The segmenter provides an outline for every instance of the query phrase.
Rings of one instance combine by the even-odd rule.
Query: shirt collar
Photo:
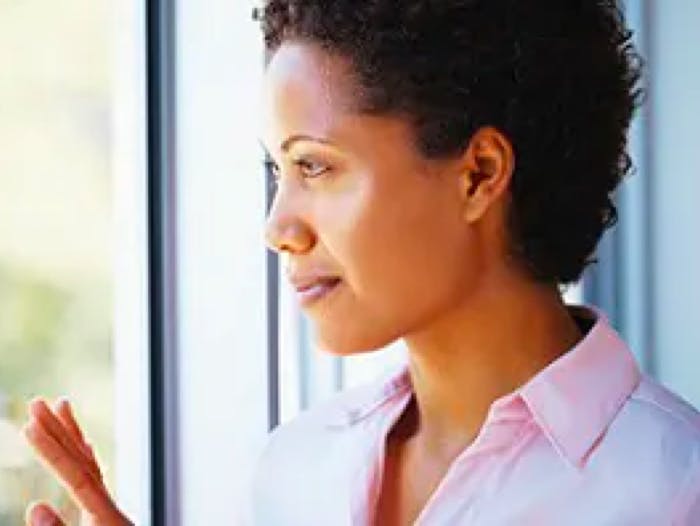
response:
[[[408,361],[401,361],[398,365],[394,365],[380,375],[380,379],[356,387],[340,394],[338,400],[330,405],[330,411],[325,421],[329,427],[342,429],[355,424],[364,419],[395,398],[404,395],[408,395],[412,390]]]
[[[594,307],[582,307],[568,306],[573,317],[593,322],[592,326],[581,340],[571,349],[549,364],[519,388],[493,402],[486,420],[503,417],[502,412],[512,409],[514,400],[523,400],[536,423],[561,455],[577,467],[582,465],[588,452],[610,423],[639,382],[641,374],[631,352],[610,324],[603,312]],[[384,374],[380,381],[342,397],[327,421],[329,426],[343,428],[354,424],[365,418],[396,397],[405,396],[412,390],[408,363],[404,361]]]
[[[601,311],[595,308],[568,307],[575,317],[592,319],[594,325],[577,345],[544,368],[518,390],[531,412],[535,421],[553,444],[559,453],[576,466],[582,466],[589,451],[614,418],[626,400],[639,383],[641,374],[632,354]]]

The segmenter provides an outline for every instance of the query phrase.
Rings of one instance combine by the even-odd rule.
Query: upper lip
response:
[[[300,274],[302,273],[295,273],[291,274],[288,274],[288,279],[297,291],[302,291],[310,288],[314,286],[325,282],[339,280],[340,278],[336,275],[320,273]]]

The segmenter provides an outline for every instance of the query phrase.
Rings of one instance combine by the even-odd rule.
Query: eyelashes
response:
[[[307,159],[301,158],[294,161],[294,165],[300,168],[303,176],[307,179],[311,179],[320,177],[326,173],[329,169],[326,165]]]
[[[298,158],[293,161],[293,165],[298,169],[302,178],[306,180],[317,179],[327,174],[331,170],[329,166],[306,158]],[[276,187],[279,183],[281,175],[279,166],[267,155],[262,162],[265,173],[272,185]]]

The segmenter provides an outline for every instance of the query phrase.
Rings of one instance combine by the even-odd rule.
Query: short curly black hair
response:
[[[477,129],[489,125],[501,131],[512,142],[517,163],[512,182],[508,224],[512,253],[538,282],[566,284],[577,281],[591,260],[602,233],[617,221],[613,192],[633,166],[626,150],[628,126],[643,94],[640,85],[643,64],[625,24],[623,8],[615,0],[268,0],[253,16],[261,22],[268,58],[286,41],[308,42],[350,60],[359,83],[358,112],[404,115],[412,122],[418,147],[427,158],[445,158],[461,153]]]

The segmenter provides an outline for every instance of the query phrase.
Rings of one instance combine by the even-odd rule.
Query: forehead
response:
[[[347,61],[336,55],[332,55],[313,45],[301,43],[285,43],[277,50],[268,64],[263,80],[263,123],[266,139],[277,142],[285,136],[294,133],[305,133],[326,136],[341,117],[350,111],[353,82]]]

